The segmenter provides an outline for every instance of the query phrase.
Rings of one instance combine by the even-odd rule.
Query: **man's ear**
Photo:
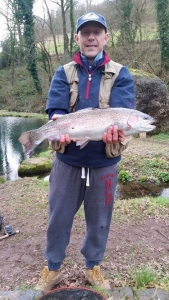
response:
[[[108,41],[110,36],[109,33],[106,33],[105,38],[105,45],[106,45]]]
[[[77,45],[79,45],[79,40],[78,42],[79,38],[78,40],[78,34],[75,34],[74,37],[74,39]]]

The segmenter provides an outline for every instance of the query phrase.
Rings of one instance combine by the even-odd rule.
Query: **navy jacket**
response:
[[[80,51],[72,59],[78,64],[79,87],[79,98],[76,106],[76,110],[84,109],[88,107],[99,108],[99,91],[102,74],[102,70],[104,70],[104,65],[111,60],[105,52],[103,58],[95,62],[90,70],[82,63]],[[115,164],[120,160],[121,156],[113,158],[107,158],[105,151],[105,143],[102,141],[90,141],[82,150],[73,142],[66,146],[64,154],[56,153],[58,159],[65,163],[75,166],[82,167],[88,167],[92,168],[99,167],[104,167]],[[46,107],[46,111],[51,119],[54,114],[65,114],[69,113],[69,86],[64,69],[61,65],[56,71],[53,77],[48,95],[48,99]],[[133,109],[135,104],[135,96],[134,83],[131,75],[128,69],[124,66],[123,66],[112,87],[110,98],[110,107],[121,107]],[[92,79],[89,85],[88,74],[91,74]]]

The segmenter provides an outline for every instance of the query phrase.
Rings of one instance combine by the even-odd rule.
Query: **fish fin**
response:
[[[57,142],[61,139],[56,137],[57,136],[50,136],[52,137],[48,137],[48,140],[52,142],[53,141],[55,141]]]
[[[19,140],[19,141],[25,148],[25,153],[28,154],[29,154],[42,142],[40,141],[33,140],[33,142],[30,137],[31,137],[31,131],[26,132],[22,133],[18,140]]]
[[[80,146],[80,149],[84,148],[88,143],[89,141],[88,137],[87,139],[83,140],[80,141],[80,140],[76,142],[76,146]]]
[[[124,145],[125,145],[132,139],[132,135],[128,136],[126,136],[123,142],[120,143]]]

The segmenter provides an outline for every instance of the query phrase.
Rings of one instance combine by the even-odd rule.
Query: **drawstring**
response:
[[[86,168],[82,167],[82,173],[81,177],[82,179],[86,178],[85,175],[85,169]]]
[[[87,168],[87,173],[86,186],[87,186],[91,185],[89,183],[89,168]]]
[[[86,178],[86,185],[87,186],[91,185],[89,183],[89,168],[87,168],[87,179],[85,175],[85,169],[86,168],[82,167],[82,173],[81,178],[83,179]]]

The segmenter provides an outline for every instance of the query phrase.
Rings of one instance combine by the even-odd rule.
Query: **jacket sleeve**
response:
[[[48,97],[46,107],[46,111],[48,114],[49,110],[50,109],[54,109],[56,112],[57,110],[61,113],[63,109],[63,114],[68,113],[69,113],[69,102],[70,98],[69,96],[70,90],[65,73],[65,72],[62,66],[61,65],[56,71],[52,79],[48,94]]]
[[[49,119],[51,119],[54,114],[65,114],[69,113],[69,98],[70,100],[69,94],[70,90],[65,73],[63,67],[59,67],[56,71],[52,79],[48,95],[48,98],[46,106],[46,111],[49,115]],[[51,145],[52,149],[60,153],[64,153],[65,149],[65,145],[60,145],[60,142],[56,141],[51,141]]]
[[[129,108],[133,109],[135,106],[135,88],[133,79],[129,71],[126,67],[122,67],[119,74],[116,79],[113,86],[111,91],[110,102],[110,107],[120,107]],[[105,148],[107,157],[113,158],[114,157],[118,156],[127,148],[132,137],[127,137],[129,138],[126,138],[124,143],[108,144],[107,142]]]

